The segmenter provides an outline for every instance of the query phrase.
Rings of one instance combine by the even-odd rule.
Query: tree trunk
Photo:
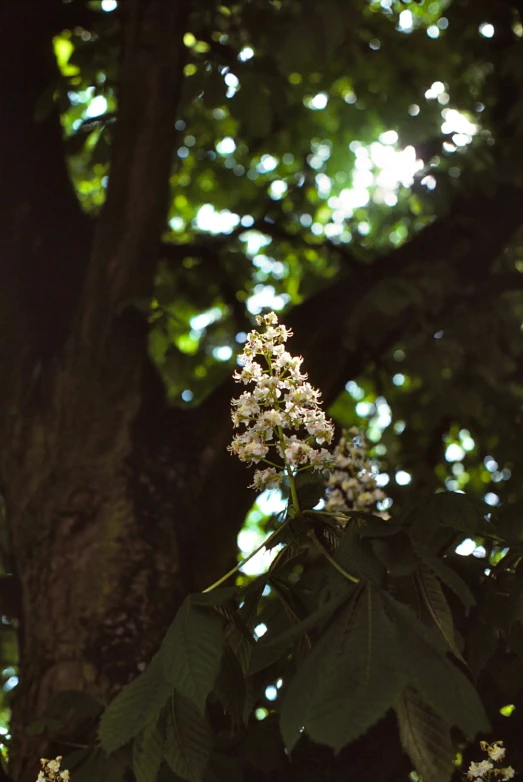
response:
[[[21,590],[20,645],[20,682],[13,707],[11,773],[20,782],[35,779],[39,758],[50,750],[45,740],[27,733],[28,725],[42,715],[55,695],[66,690],[86,691],[105,703],[146,664],[155,651],[184,594],[218,577],[235,556],[235,527],[242,517],[229,505],[226,527],[224,505],[209,507],[214,451],[207,439],[204,418],[167,409],[161,384],[147,360],[147,322],[128,305],[151,292],[157,247],[165,221],[175,118],[183,67],[182,37],[186,28],[187,2],[162,0],[123,3],[124,42],[119,88],[120,118],[115,138],[108,198],[94,232],[93,251],[89,254],[90,221],[80,212],[67,175],[59,121],[55,110],[39,125],[34,122],[34,105],[55,76],[51,37],[60,30],[62,3],[49,0],[40,6],[15,0],[4,7],[2,53],[13,72],[13,83],[5,99],[2,186],[11,193],[10,210],[3,214],[1,283],[4,326],[0,470],[12,546],[10,555]],[[207,514],[216,524],[208,538],[202,537]],[[22,158],[14,152],[22,146],[28,153]]]

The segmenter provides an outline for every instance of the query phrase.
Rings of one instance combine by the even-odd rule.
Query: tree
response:
[[[412,483],[390,493],[405,508],[451,480],[466,485],[446,470],[443,449],[467,429],[474,443],[465,472],[473,497],[485,494],[485,458],[507,465],[491,489],[514,510],[520,500],[521,346],[521,3],[517,1],[435,3],[284,3],[277,0],[214,4],[164,0],[125,0],[115,3],[5,0],[0,28],[3,74],[0,173],[5,195],[0,217],[1,417],[0,470],[5,511],[5,592],[19,594],[19,610],[5,608],[6,617],[18,617],[19,675],[12,715],[11,775],[21,782],[33,778],[38,757],[53,748],[49,726],[28,730],[64,692],[86,693],[105,705],[151,660],[185,594],[206,588],[236,562],[236,535],[254,498],[241,467],[226,452],[236,335],[251,328],[245,301],[264,292],[292,305],[286,321],[295,331],[294,350],[306,356],[308,372],[341,424],[355,423],[354,401],[344,384],[357,381],[369,405],[385,397],[395,421],[406,423],[404,436],[385,431],[386,469],[410,471]],[[390,719],[360,740],[352,770],[390,780],[409,770]],[[396,141],[421,163],[392,182],[369,177],[376,163],[393,153]],[[334,779],[340,768],[315,747],[296,760],[295,774],[320,767]],[[81,719],[60,728],[58,748],[91,742]],[[219,213],[223,222],[217,231],[204,218]],[[515,647],[504,651],[515,668],[520,664]],[[204,312],[203,327],[190,326]],[[89,107],[102,98],[103,112]],[[381,750],[369,758],[368,743]]]

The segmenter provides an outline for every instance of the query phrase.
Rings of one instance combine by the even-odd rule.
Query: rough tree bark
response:
[[[50,41],[63,25],[64,7],[59,0],[4,0],[0,30],[1,71],[11,76],[0,96],[0,180],[4,195],[0,219],[0,473],[11,538],[10,564],[20,583],[22,606],[20,621],[20,684],[13,711],[12,776],[20,782],[32,782],[39,757],[50,749],[25,731],[59,691],[85,690],[105,702],[151,658],[184,593],[204,587],[227,569],[235,555],[235,535],[252,496],[245,488],[245,471],[224,452],[231,434],[227,408],[233,385],[225,382],[198,411],[168,409],[160,381],[147,361],[147,325],[132,307],[132,298],[150,293],[167,206],[173,132],[183,68],[182,38],[188,11],[188,0],[122,0],[123,45],[119,90],[119,121],[113,145],[108,198],[96,225],[81,212],[68,177],[58,116],[55,110],[41,123],[34,122],[34,106],[56,74]],[[493,197],[470,200],[372,269],[355,268],[345,282],[316,296],[292,314],[297,350],[306,353],[312,380],[332,399],[350,375],[355,376],[412,324],[415,312],[407,307],[380,334],[371,334],[353,317],[359,302],[390,277],[423,260],[435,265],[455,249],[457,285],[449,288],[446,304],[489,270],[477,260],[493,258],[520,221],[513,192],[507,188]],[[485,235],[470,237],[471,219],[486,224]],[[387,766],[375,775],[384,781],[392,765],[389,749]],[[321,314],[321,328],[309,326]],[[390,725],[381,740],[390,743]]]
[[[120,117],[115,136],[108,199],[95,228],[89,253],[89,226],[79,209],[67,176],[58,119],[54,111],[39,127],[33,120],[35,102],[53,78],[51,36],[60,30],[61,3],[9,3],[4,10],[2,51],[15,75],[9,97],[5,96],[7,124],[2,183],[12,206],[4,213],[2,291],[7,303],[15,302],[15,314],[7,313],[5,367],[10,369],[9,382],[4,382],[1,467],[3,491],[11,532],[13,561],[21,588],[20,685],[13,711],[12,774],[22,782],[33,778],[44,746],[24,730],[46,707],[55,694],[63,690],[88,690],[104,703],[150,658],[189,583],[181,567],[176,529],[189,523],[179,502],[170,506],[167,497],[192,490],[186,473],[176,469],[181,461],[188,468],[177,421],[171,420],[169,451],[158,447],[153,420],[145,408],[164,407],[162,398],[146,390],[155,386],[153,373],[147,371],[146,328],[126,305],[134,296],[151,290],[157,245],[165,220],[175,117],[183,69],[183,43],[188,6],[184,0],[123,4],[123,49],[119,83]],[[14,154],[22,141],[25,157]]]

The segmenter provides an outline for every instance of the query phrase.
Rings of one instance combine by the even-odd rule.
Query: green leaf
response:
[[[344,587],[330,599],[305,619],[295,624],[287,630],[274,638],[258,641],[255,645],[252,652],[249,673],[251,675],[267,667],[284,655],[294,641],[310,630],[317,626],[320,622],[331,617],[339,608],[354,598],[358,589],[356,585],[352,585],[345,581]]]
[[[403,576],[411,574],[416,568],[418,563],[418,559],[412,548],[408,536],[403,532],[386,538],[380,537],[371,541],[372,550],[386,568],[388,573],[394,576]]]
[[[413,518],[410,527],[410,534],[414,542],[421,544],[429,544],[440,526],[448,527],[465,533],[473,538],[483,521],[483,516],[475,503],[465,495],[454,492],[442,492],[435,495],[422,507],[416,509],[412,514]]]
[[[265,578],[260,578],[248,585],[241,593],[245,596],[240,609],[229,616],[230,622],[227,626],[225,632],[226,641],[239,661],[242,671],[246,674],[248,670],[252,651],[254,644],[254,638],[251,628],[256,622],[258,607],[266,582]]]
[[[364,522],[359,527],[359,534],[361,538],[371,537],[372,538],[395,536],[402,531],[402,527],[391,521],[386,521],[370,514],[362,513],[357,514],[350,512],[351,518],[359,518]]]
[[[478,731],[488,731],[489,722],[478,694],[466,675],[446,655],[446,647],[441,635],[420,621],[409,607],[400,603],[389,595],[385,594],[386,607],[394,623],[402,649],[402,658],[409,681],[433,709],[450,725],[456,725],[471,739]]]
[[[307,618],[307,609],[296,593],[287,584],[273,577],[270,583],[283,607],[286,614],[290,621],[291,625],[295,625]],[[312,645],[307,633],[303,633],[297,640],[294,650],[295,661],[299,662],[310,650]]]
[[[159,713],[171,694],[172,687],[164,676],[162,665],[158,653],[150,663],[147,669],[122,690],[106,709],[100,722],[99,733],[101,744],[106,752],[111,753],[124,745],[138,734]]]
[[[432,570],[422,563],[415,575],[420,592],[426,607],[434,623],[445,640],[449,648],[455,656],[464,662],[460,651],[456,642],[454,624],[452,614],[438,579]]]
[[[217,697],[223,705],[224,709],[230,716],[234,727],[238,726],[242,723],[246,696],[246,684],[244,674],[236,656],[230,647],[226,645],[222,660],[220,672],[216,681],[215,688],[215,692]]]
[[[384,609],[380,591],[368,583],[352,617],[348,632],[344,634],[339,656],[323,677],[315,696],[313,706],[304,724],[306,732],[316,742],[327,745],[337,751],[362,735],[394,706],[403,686],[404,676],[400,660],[400,651],[396,639],[393,625]]]
[[[348,600],[340,614],[336,616],[336,621],[331,622],[324,630],[321,636],[303,663],[298,669],[283,698],[280,719],[280,726],[285,745],[290,752],[301,736],[303,727],[314,706],[317,691],[321,686],[322,679],[338,659],[343,636],[349,631],[355,609],[362,595],[362,588],[357,588],[352,599]]]
[[[309,546],[305,547],[299,545],[295,543],[288,543],[285,547],[280,550],[269,567],[268,574],[270,575],[282,569],[291,563],[295,563],[301,559],[309,551]]]
[[[296,481],[296,485],[298,500],[301,511],[313,509],[323,497],[325,493],[325,481],[318,478],[317,473],[305,472],[298,475]]]
[[[417,547],[417,552],[425,563],[430,567],[444,584],[457,596],[468,611],[477,601],[468,585],[456,571],[439,558],[422,547]]]
[[[163,751],[164,739],[159,726],[159,719],[155,718],[133,741],[133,752],[132,756],[133,770],[136,782],[156,782],[156,781],[163,757]]]
[[[466,640],[466,655],[469,668],[476,680],[497,649],[498,643],[498,632],[493,626],[482,621],[480,617],[477,617],[468,623],[468,634]]]
[[[292,680],[283,700],[281,715],[281,728],[286,746],[290,751],[299,739],[303,727],[312,739],[338,750],[362,734],[383,716],[393,706],[400,694],[404,678],[393,626],[384,609],[381,592],[371,584],[356,589],[356,595],[332,620]]]
[[[181,606],[162,643],[159,653],[165,677],[176,690],[194,703],[203,715],[205,711],[206,699],[214,685],[220,669],[224,638],[223,629],[223,618],[212,608],[206,609],[200,606],[189,596]]]
[[[483,521],[484,514],[491,509],[464,494],[453,492],[442,492],[437,494],[433,497],[432,504],[435,512],[439,516],[440,522],[443,526],[447,526],[465,533],[472,538]]]
[[[425,782],[449,782],[455,770],[453,763],[454,752],[448,724],[427,704],[417,691],[409,687],[404,692],[396,705],[396,709],[402,746],[410,758],[416,770]]]
[[[167,713],[167,726],[166,741],[164,749],[164,757],[172,771],[188,782],[201,782],[212,751],[212,736],[209,726],[190,700],[175,692],[172,697],[171,706]]]
[[[371,541],[360,537],[359,531],[356,524],[350,524],[342,536],[334,557],[345,571],[361,580],[370,581],[376,584],[381,584],[386,574],[385,568],[373,551]],[[339,573],[339,577],[332,575],[338,581],[344,577]]]

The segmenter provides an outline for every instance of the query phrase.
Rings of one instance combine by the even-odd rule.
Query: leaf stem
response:
[[[351,516],[346,514],[342,512],[330,512],[322,510],[307,509],[307,514],[312,513],[319,515],[329,516],[346,520],[350,520]]]
[[[253,551],[245,558],[219,579],[210,586],[204,589],[202,593],[207,593],[212,591],[226,581],[231,576],[235,574],[239,570],[258,553],[265,547],[278,537],[283,530],[291,520],[289,517],[285,522],[267,538]]]
[[[354,583],[359,583],[360,580],[346,571],[334,559],[320,541],[312,530],[308,534],[317,549],[340,574],[342,574],[345,578]]]

